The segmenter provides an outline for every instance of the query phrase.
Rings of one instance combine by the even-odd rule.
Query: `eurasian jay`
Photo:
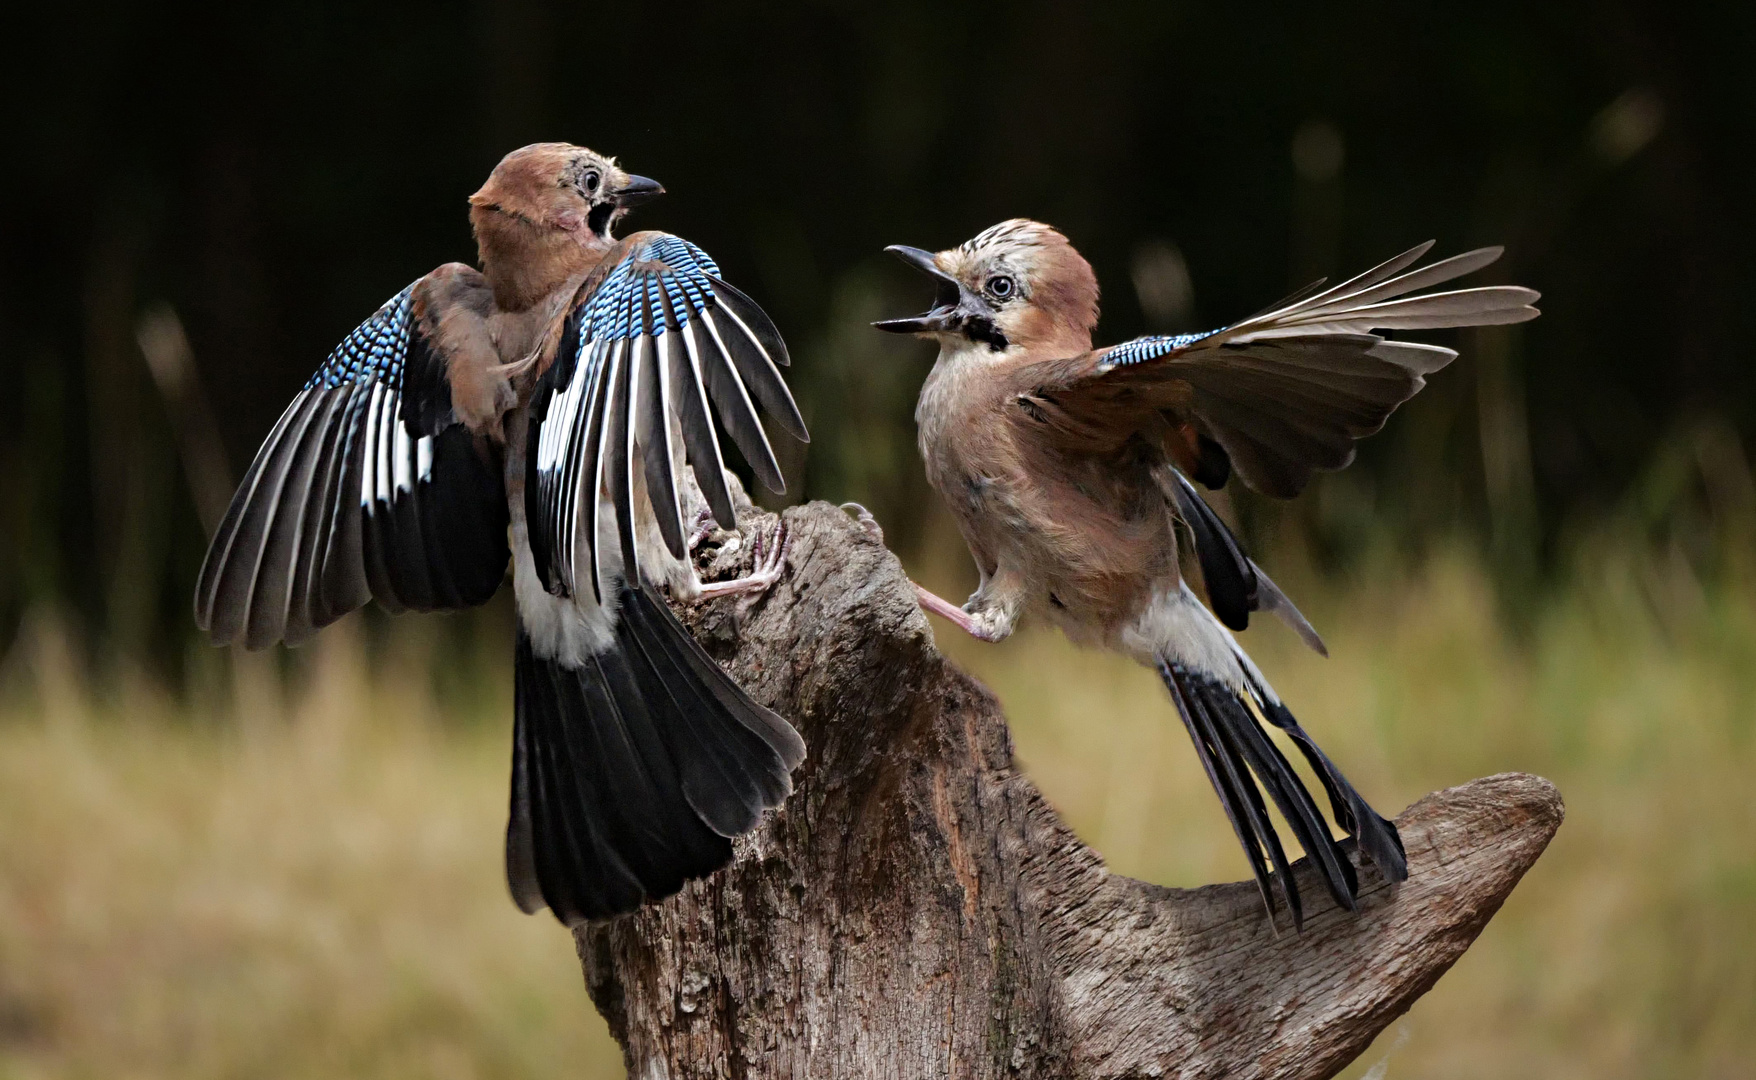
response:
[[[401,290],[332,352],[268,435],[211,543],[195,597],[196,622],[219,644],[296,644],[371,598],[390,611],[462,608],[483,603],[501,587],[510,558],[517,609],[514,742],[506,863],[512,896],[526,913],[547,906],[565,925],[626,912],[728,862],[733,838],[786,798],[806,747],[787,721],[749,698],[690,636],[657,593],[661,584],[681,598],[766,590],[785,569],[785,533],[755,538],[757,572],[737,581],[701,585],[690,558],[711,522],[736,530],[737,515],[710,408],[767,487],[784,487],[757,408],[801,440],[807,431],[778,368],[790,362],[782,339],[760,307],[721,279],[714,261],[688,241],[657,231],[611,236],[623,213],[664,189],[584,147],[545,142],[509,153],[468,203],[482,269],[448,263]]]
[[[1302,924],[1302,903],[1262,795],[1265,788],[1339,904],[1352,911],[1359,891],[1355,871],[1301,780],[1266,731],[1278,727],[1298,746],[1327,792],[1335,818],[1388,880],[1406,879],[1406,859],[1395,826],[1375,812],[1299,724],[1228,630],[1244,630],[1252,610],[1273,610],[1321,653],[1323,645],[1304,618],[1254,562],[1190,482],[1218,489],[1234,472],[1259,493],[1291,499],[1317,471],[1349,465],[1356,447],[1457,354],[1448,348],[1385,339],[1372,331],[1519,323],[1537,316],[1533,290],[1505,285],[1408,295],[1489,265],[1501,249],[1485,248],[1409,271],[1432,245],[1423,244],[1333,288],[1319,282],[1256,315],[1210,333],[1147,337],[1094,350],[1099,291],[1092,269],[1059,231],[1015,218],[938,254],[901,246],[887,249],[934,279],[937,305],[923,316],[879,322],[879,329],[933,338],[940,350],[916,406],[919,442],[928,478],[950,506],[979,571],[980,586],[961,608],[916,586],[923,605],[985,641],[1000,641],[1026,613],[1047,617],[1076,642],[1120,651],[1159,673],[1249,860],[1271,918],[1270,870],[1296,926]],[[1212,611],[1200,602],[1179,570],[1178,528],[1189,535]]]

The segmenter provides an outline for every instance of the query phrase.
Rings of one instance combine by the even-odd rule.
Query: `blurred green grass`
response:
[[[436,694],[418,650],[369,666],[355,623],[327,631],[285,693],[261,666],[237,671],[232,693],[179,704],[140,678],[94,693],[48,622],[39,621],[7,662],[0,718],[0,1077],[620,1076],[620,1058],[586,997],[568,936],[548,918],[524,918],[507,902],[499,866],[508,751],[503,672],[469,695]],[[1541,772],[1561,786],[1569,816],[1552,846],[1465,958],[1345,1075],[1350,1077],[1733,1078],[1756,1073],[1756,576],[1742,557],[1710,573],[1644,544],[1606,534],[1510,619],[1481,561],[1461,545],[1412,562],[1384,552],[1324,577],[1287,552],[1268,563],[1328,638],[1332,659],[1314,657],[1277,624],[1251,630],[1244,640],[1300,717],[1382,810],[1392,813],[1427,791],[1507,769]],[[1153,675],[1117,658],[1077,650],[1045,630],[984,647],[935,622],[941,644],[1004,699],[1024,766],[1081,835],[1123,873],[1174,886],[1247,877],[1247,868]],[[952,595],[960,556],[942,542],[915,569]]]
[[[0,1077],[619,1077],[620,1053],[588,1000],[569,934],[549,917],[524,917],[508,899],[500,867],[510,743],[503,724],[476,722],[436,696],[415,664],[368,670],[355,617],[322,634],[301,683],[283,702],[265,663],[239,670],[234,701],[192,718],[140,688],[94,702],[65,661],[52,629],[39,629],[31,651],[32,701],[11,703],[0,723]]]

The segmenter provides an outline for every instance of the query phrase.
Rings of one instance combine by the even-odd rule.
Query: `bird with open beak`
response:
[[[788,722],[750,699],[692,639],[655,590],[663,584],[678,598],[761,593],[785,570],[785,532],[755,537],[756,571],[736,581],[701,584],[690,556],[714,523],[735,530],[738,517],[711,414],[714,410],[758,477],[777,492],[784,485],[756,409],[802,440],[807,433],[780,372],[788,353],[771,320],[694,244],[664,232],[612,236],[620,217],[664,189],[584,147],[544,142],[508,154],[468,202],[482,270],[452,262],[402,289],[335,349],[269,433],[211,542],[195,596],[196,621],[219,644],[296,644],[369,599],[392,611],[464,608],[483,603],[501,587],[510,560],[518,613],[511,806],[505,855],[512,896],[527,913],[546,906],[567,925],[628,911],[728,862],[732,838],[785,798],[805,746]]]
[[[1356,447],[1457,354],[1447,348],[1387,339],[1374,331],[1517,323],[1536,317],[1535,291],[1506,285],[1410,295],[1481,268],[1498,258],[1499,248],[1478,250],[1411,270],[1432,245],[1423,244],[1333,288],[1317,283],[1259,314],[1209,333],[1148,337],[1105,348],[1092,347],[1100,290],[1091,268],[1061,233],[1041,223],[1015,218],[938,254],[901,246],[888,249],[934,281],[936,305],[922,316],[878,322],[878,329],[932,338],[940,353],[919,397],[916,416],[927,476],[952,510],[979,570],[979,587],[961,608],[916,586],[922,604],[984,641],[1002,641],[1028,613],[1048,618],[1076,641],[1122,652],[1159,672],[1251,865],[1271,918],[1275,909],[1269,871],[1296,925],[1302,924],[1302,903],[1263,797],[1265,789],[1340,905],[1355,908],[1358,878],[1310,794],[1266,730],[1279,727],[1299,748],[1328,794],[1334,818],[1388,879],[1405,879],[1406,861],[1395,826],[1375,812],[1299,724],[1228,630],[1244,630],[1251,611],[1272,610],[1321,653],[1324,646],[1306,620],[1253,561],[1191,482],[1219,489],[1234,472],[1253,490],[1284,499],[1298,495],[1315,471],[1344,468]],[[1188,537],[1208,596],[1205,607],[1179,571],[1179,533]]]

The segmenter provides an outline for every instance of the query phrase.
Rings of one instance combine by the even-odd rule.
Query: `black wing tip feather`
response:
[[[364,551],[373,597],[389,610],[435,611],[472,607],[488,601],[502,584],[510,557],[508,537],[509,510],[499,467],[479,454],[473,435],[455,424],[432,437],[430,474],[413,480],[408,490],[397,489],[390,501],[374,500],[370,508],[362,510]],[[410,458],[418,456],[417,442],[409,440]],[[414,459],[407,464],[411,475],[415,470]]]
[[[1174,502],[1190,531],[1210,606],[1221,622],[1235,632],[1247,629],[1250,612],[1256,609],[1257,585],[1254,565],[1244,554],[1230,530],[1181,473],[1176,472],[1173,487]]]
[[[468,430],[454,424],[432,437],[430,475],[364,507],[360,495],[363,472],[388,466],[365,459],[365,426],[381,422],[381,445],[404,419],[367,409],[368,384],[347,384],[304,390],[264,444],[209,546],[195,597],[195,623],[219,645],[239,643],[254,651],[281,641],[294,647],[371,597],[393,612],[464,607],[484,603],[500,586],[510,554],[506,533],[508,510],[497,462],[483,458]],[[414,472],[420,443],[410,438],[408,470]]]
[[[1327,646],[1306,618],[1263,570],[1243,552],[1241,544],[1225,523],[1180,472],[1176,473],[1172,492],[1179,514],[1188,525],[1212,610],[1224,625],[1237,632],[1247,629],[1251,612],[1267,610],[1279,617],[1313,650],[1327,658]]]
[[[717,276],[709,275],[708,279],[717,298],[740,317],[762,343],[772,360],[779,366],[790,367],[790,356],[784,341],[777,328],[763,309],[746,294]]]
[[[294,560],[297,554],[295,527],[305,517],[306,483],[314,467],[310,451],[317,444],[307,439],[313,420],[328,402],[324,391],[304,391],[294,400],[265,442],[211,544],[206,563],[212,567],[211,583],[204,581],[197,595],[209,601],[205,620],[197,614],[218,646],[241,642],[248,649],[259,650],[279,639],[284,628]]]
[[[748,387],[761,406],[788,433],[802,442],[809,443],[810,437],[802,416],[779,370],[791,364],[783,336],[765,311],[745,294],[719,279],[710,277],[716,298],[736,319],[730,335],[722,334],[733,351],[733,359]],[[744,346],[746,342],[758,346],[759,354]]]
[[[621,587],[615,641],[576,668],[537,656],[527,634],[520,632],[515,663],[517,692],[512,802],[507,834],[507,877],[515,900],[524,911],[546,905],[568,925],[625,914],[729,863],[732,853],[731,837],[757,826],[764,811],[780,804],[791,790],[790,772],[803,756],[803,743],[785,721],[751,700],[712,662],[650,589]]]

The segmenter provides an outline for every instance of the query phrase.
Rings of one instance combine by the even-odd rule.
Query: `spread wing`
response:
[[[544,374],[532,404],[526,503],[534,560],[545,587],[560,595],[577,589],[581,560],[589,569],[594,596],[607,595],[597,548],[605,494],[613,507],[627,580],[639,581],[634,524],[635,500],[642,485],[666,547],[678,559],[686,557],[678,471],[685,457],[719,524],[736,528],[736,517],[712,417],[714,412],[763,485],[779,493],[785,484],[759,417],[758,407],[803,441],[807,431],[779,369],[790,363],[784,343],[768,316],[748,297],[720,279],[717,266],[698,246],[666,233],[646,232],[627,237],[584,285],[567,321],[555,360]]]
[[[1208,334],[1141,338],[1081,357],[1045,364],[1019,402],[1028,422],[1042,425],[1063,445],[1096,453],[1115,449],[1139,431],[1163,440],[1183,470],[1212,488],[1222,485],[1233,466],[1249,487],[1287,499],[1303,490],[1315,469],[1341,469],[1353,460],[1355,442],[1379,430],[1395,408],[1418,392],[1427,376],[1456,358],[1453,349],[1386,339],[1372,331],[1474,326],[1523,322],[1537,316],[1536,291],[1514,286],[1490,286],[1416,295],[1409,294],[1480,269],[1498,259],[1501,248],[1484,248],[1408,271],[1432,246],[1430,241],[1328,290],[1318,283],[1253,317]]]
[[[459,422],[452,398],[451,370],[490,371],[494,358],[478,316],[486,311],[490,295],[478,272],[452,263],[402,289],[339,345],[289,406],[264,442],[211,542],[197,586],[195,620],[219,645],[238,641],[257,649],[281,639],[294,645],[373,597],[392,612],[464,607],[484,602],[500,585],[509,556],[506,530],[509,515],[499,465],[481,441]]]

